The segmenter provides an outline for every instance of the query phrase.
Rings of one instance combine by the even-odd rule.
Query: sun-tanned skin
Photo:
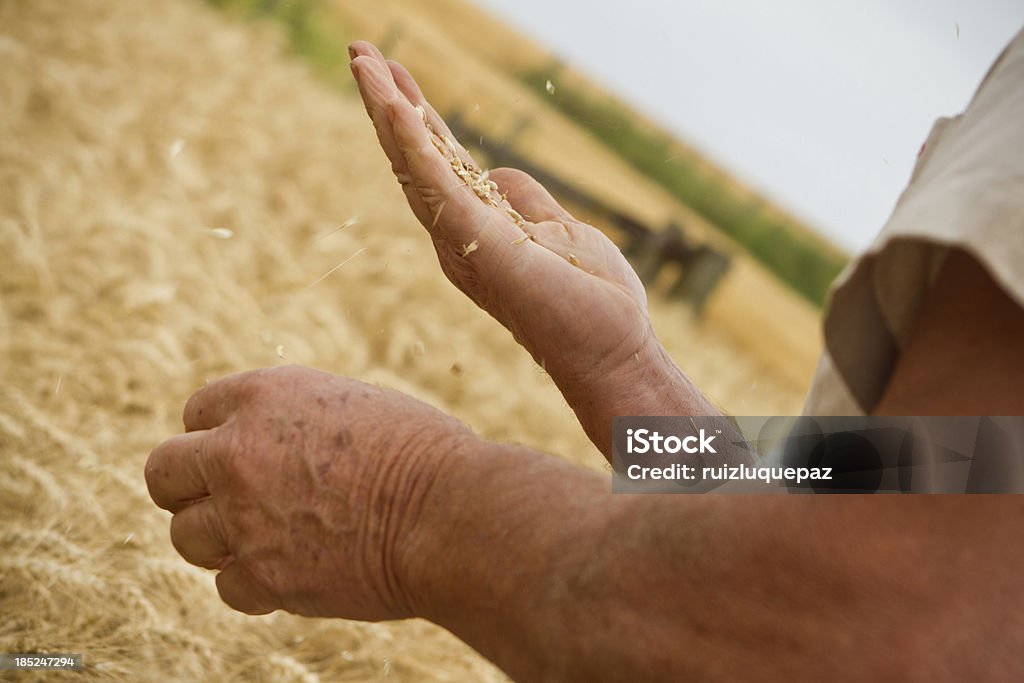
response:
[[[421,616],[448,628],[514,677],[525,680],[842,680],[1020,680],[1024,675],[1024,616],[1019,577],[1024,548],[1019,532],[1024,502],[1017,497],[612,496],[608,480],[528,449],[482,441],[454,419],[407,396],[318,371],[289,367],[234,375],[204,387],[191,398],[184,413],[186,431],[155,448],[145,470],[155,503],[172,512],[171,539],[185,560],[219,570],[217,588],[228,605],[253,615],[280,609],[306,615],[376,620]],[[415,214],[430,233],[442,268],[451,281],[506,327],[550,373],[594,443],[608,456],[611,416],[618,414],[711,414],[713,409],[667,356],[651,330],[643,288],[617,250],[602,234],[570,217],[528,175],[507,169],[490,173],[538,240],[512,245],[523,232],[506,214],[483,203],[457,179],[431,143],[414,103],[425,107],[434,130],[448,132],[406,71],[363,41],[351,46],[353,72],[381,144]],[[1024,414],[1024,316],[971,257],[956,252],[939,277],[877,412],[927,414]],[[475,240],[480,248],[465,258],[461,247]],[[584,267],[568,263],[570,249]]]

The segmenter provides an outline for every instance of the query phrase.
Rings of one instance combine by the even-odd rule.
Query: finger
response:
[[[393,173],[402,185],[411,209],[422,224],[429,227],[433,221],[433,215],[421,198],[411,186],[411,179],[406,159],[399,149],[394,135],[393,126],[388,114],[389,104],[397,99],[405,97],[398,90],[390,76],[390,72],[375,59],[361,54],[351,62],[351,67],[361,96],[375,129],[379,143],[391,163]]]
[[[386,60],[382,52],[372,42],[361,40],[357,40],[349,45],[349,51],[350,59],[354,60],[357,56],[364,56],[379,62],[385,64]]]
[[[394,98],[405,96],[396,83],[387,61],[375,45],[367,41],[352,42],[349,48],[352,69],[368,112],[373,120],[381,144],[392,163],[395,174],[399,176],[406,171],[404,160],[394,144],[390,121],[386,115],[388,105]],[[366,81],[364,89],[363,82],[365,76]]]
[[[424,202],[437,217],[430,229],[457,247],[476,243],[480,254],[472,253],[478,259],[503,258],[504,248],[523,234],[519,227],[501,210],[484,203],[465,182],[453,173],[451,163],[435,146],[419,114],[408,101],[402,100],[392,102],[391,113],[394,124],[395,139],[406,160],[413,185]],[[485,254],[484,247],[489,247],[491,253]]]
[[[184,508],[172,517],[170,530],[172,544],[181,556],[190,563],[197,566],[210,569],[222,566],[230,555],[223,524],[211,499],[208,499]]]
[[[449,249],[460,255],[481,252],[474,259],[499,263],[504,257],[508,244],[521,237],[522,233],[502,207],[498,210],[485,204],[452,170],[451,161],[434,146],[430,132],[408,97],[416,98],[426,113],[428,105],[411,76],[402,68],[392,70],[374,45],[359,40],[351,46],[353,70],[382,145],[392,162],[392,167],[416,216],[432,235],[439,250]],[[427,116],[435,135],[451,140],[450,130],[431,107]],[[467,152],[452,141],[456,153],[464,162],[473,163]],[[404,90],[398,87],[396,72]],[[396,158],[395,147],[402,159]],[[378,70],[383,65],[386,74]]]
[[[490,171],[489,177],[499,185],[499,191],[504,194],[510,205],[526,219],[538,223],[544,221],[578,222],[554,198],[545,187],[526,172],[512,168],[498,168]]]
[[[454,142],[459,156],[465,161],[477,166],[467,149],[461,145],[444,120],[427,100],[413,77],[404,66],[394,60],[387,60],[387,64],[398,88],[412,104],[421,106],[424,110],[426,117],[426,121],[437,134],[446,136]]]
[[[236,560],[230,563],[216,575],[216,585],[221,599],[230,607],[238,611],[252,615],[268,614],[279,607],[273,593],[254,577],[245,565]]]
[[[208,383],[199,389],[189,398],[183,411],[183,423],[186,431],[207,430],[218,426],[226,422],[241,402],[243,394],[241,388],[258,370],[234,374]]]
[[[159,507],[175,513],[185,508],[192,502],[210,495],[209,487],[206,479],[204,462],[210,439],[210,430],[188,432],[169,439],[158,446],[149,455],[145,468],[145,477],[150,496]]]

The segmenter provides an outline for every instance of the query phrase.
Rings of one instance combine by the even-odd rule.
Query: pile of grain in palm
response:
[[[111,680],[501,680],[501,674],[448,633],[422,621],[378,624],[303,619],[282,613],[256,619],[232,612],[218,601],[211,574],[182,562],[168,542],[168,515],[151,505],[141,473],[153,445],[180,430],[180,409],[195,387],[227,373],[285,362],[306,364],[404,390],[465,420],[488,438],[517,440],[596,468],[602,464],[550,382],[502,328],[472,306],[440,275],[426,234],[412,219],[356,97],[330,90],[289,56],[275,28],[239,23],[193,0],[36,0],[0,2],[0,513],[0,651],[82,652],[91,671]],[[757,366],[735,354],[711,331],[694,330],[677,308],[655,306],[661,329],[695,376],[725,406],[749,386]],[[767,377],[761,391],[766,412],[784,410],[791,397],[774,398]]]

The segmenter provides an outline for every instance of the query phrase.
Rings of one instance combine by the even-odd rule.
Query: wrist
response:
[[[494,563],[489,546],[506,532],[510,519],[522,514],[523,506],[503,505],[505,496],[515,497],[517,486],[510,476],[519,460],[526,470],[530,469],[530,460],[538,455],[525,448],[488,442],[471,434],[453,443],[435,458],[429,486],[423,489],[424,494],[412,514],[407,514],[396,563],[399,581],[412,616],[423,618],[448,627],[464,612],[494,601],[501,592],[501,579],[493,575],[504,563]]]
[[[568,382],[559,387],[588,436],[607,458],[611,458],[611,422],[613,417],[631,415],[693,415],[718,413],[669,356],[650,327],[638,351],[611,367],[596,369],[582,382]]]
[[[406,530],[400,554],[400,576],[412,615],[425,618],[450,630],[508,672],[514,672],[516,659],[526,652],[539,661],[559,655],[551,650],[550,629],[563,627],[556,619],[538,629],[535,615],[553,610],[565,588],[560,584],[579,573],[567,569],[585,561],[591,544],[579,541],[598,537],[610,505],[597,500],[609,494],[605,478],[525,448],[491,443],[473,437],[446,455],[419,515]]]
[[[428,618],[433,588],[428,569],[431,561],[444,546],[444,519],[450,507],[446,501],[451,478],[464,468],[470,453],[476,451],[483,442],[468,429],[462,428],[442,435],[429,432],[422,434],[420,455],[404,459],[409,471],[404,475],[408,485],[403,487],[387,484],[392,512],[389,516],[392,520],[391,542],[384,547],[386,564],[390,569],[386,588],[393,596],[394,618]]]

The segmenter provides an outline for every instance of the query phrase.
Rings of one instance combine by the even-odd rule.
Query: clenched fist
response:
[[[220,570],[216,583],[223,600],[233,608],[256,615],[280,608],[301,615],[379,620],[413,616],[400,555],[447,456],[476,438],[459,422],[412,398],[349,379],[301,367],[283,367],[233,375],[204,387],[189,399],[184,414],[185,433],[165,441],[152,452],[144,471],[151,496],[159,506],[172,512],[171,539],[178,552],[193,565]]]

